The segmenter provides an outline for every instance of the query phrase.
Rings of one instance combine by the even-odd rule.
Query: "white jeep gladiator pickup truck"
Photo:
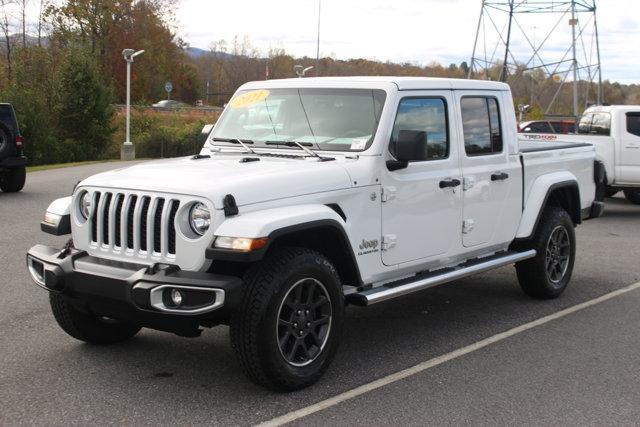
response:
[[[594,200],[596,184],[603,177],[591,145],[518,144],[514,109],[509,87],[497,82],[422,78],[356,77],[261,81],[244,84],[231,99],[198,156],[149,162],[92,176],[77,185],[72,196],[56,200],[46,211],[41,229],[56,235],[71,234],[72,240],[62,249],[36,245],[28,251],[27,262],[33,281],[50,292],[51,311],[61,328],[73,337],[90,343],[107,344],[126,340],[145,327],[196,337],[203,327],[230,324],[232,345],[248,378],[275,390],[295,390],[316,382],[332,361],[342,335],[345,304],[366,306],[513,263],[523,292],[538,299],[559,296],[570,282],[576,250],[574,225],[600,214],[603,204]]]
[[[609,106],[593,106],[584,111],[578,126],[577,135],[564,135],[523,133],[518,136],[523,141],[548,141],[564,143],[588,143],[595,146],[597,160],[603,163],[605,168],[605,184],[602,190],[603,196],[611,197],[622,190],[629,201],[635,204],[640,204],[640,105],[613,105]]]

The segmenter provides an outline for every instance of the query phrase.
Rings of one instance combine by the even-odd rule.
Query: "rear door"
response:
[[[619,177],[619,181],[623,183],[640,183],[640,111],[632,111],[622,115],[623,124],[620,133],[620,153],[618,165]]]
[[[457,91],[456,97],[460,113],[459,130],[462,136],[463,144],[461,152],[461,162],[463,178],[463,211],[462,238],[463,246],[467,248],[502,244],[513,236],[513,221],[520,216],[521,204],[518,188],[520,184],[520,165],[516,154],[510,156],[505,135],[511,137],[511,133],[504,133],[501,111],[502,94],[498,92],[494,95],[487,95],[487,92]]]

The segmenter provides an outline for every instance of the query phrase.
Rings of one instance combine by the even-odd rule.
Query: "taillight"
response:
[[[17,135],[15,139],[15,145],[20,148],[23,146],[23,137],[21,135]]]

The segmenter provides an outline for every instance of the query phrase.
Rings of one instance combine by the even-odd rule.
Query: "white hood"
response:
[[[210,158],[193,159],[189,157],[145,162],[129,167],[101,173],[90,177],[81,182],[79,186],[86,186],[200,196],[211,200],[218,209],[222,207],[222,200],[226,194],[232,194],[239,206],[303,195],[349,188],[351,184],[350,176],[341,164],[343,160],[323,161],[260,156],[259,161],[239,162],[243,158],[256,156],[240,155],[214,155]]]

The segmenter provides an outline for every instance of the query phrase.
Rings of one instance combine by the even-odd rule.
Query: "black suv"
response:
[[[23,154],[23,140],[20,134],[19,128],[15,112],[12,105],[7,103],[0,103],[0,189],[5,192],[17,192],[21,190],[25,184],[27,159]]]

